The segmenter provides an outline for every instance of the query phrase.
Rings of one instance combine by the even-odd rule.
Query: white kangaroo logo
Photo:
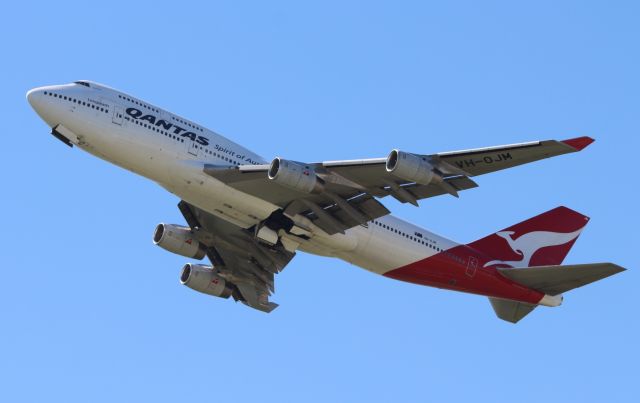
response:
[[[483,267],[499,264],[508,265],[512,267],[528,267],[533,256],[538,250],[545,247],[561,245],[565,244],[577,238],[582,231],[584,227],[570,233],[560,233],[544,231],[536,231],[524,234],[514,240],[511,236],[515,232],[511,231],[502,231],[495,234],[505,239],[513,251],[523,258],[517,261],[510,261],[494,260],[486,263]]]

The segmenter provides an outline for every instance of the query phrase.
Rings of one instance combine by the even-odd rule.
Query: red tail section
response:
[[[561,206],[473,242],[467,245],[494,259],[486,262],[483,267],[525,267],[561,264],[583,229],[588,222],[589,218],[568,208]]]

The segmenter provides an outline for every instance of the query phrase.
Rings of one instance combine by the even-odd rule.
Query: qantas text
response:
[[[199,136],[179,126],[161,119],[159,119],[155,116],[150,114],[145,114],[141,111],[131,107],[126,109],[126,113],[131,117],[142,121],[146,121],[150,124],[154,125],[168,131],[173,129],[173,133],[182,137],[186,137],[204,146],[209,145],[209,139],[203,136]]]

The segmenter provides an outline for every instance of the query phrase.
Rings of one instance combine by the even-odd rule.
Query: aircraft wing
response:
[[[208,246],[207,255],[218,274],[234,286],[233,297],[251,307],[266,312],[274,310],[278,305],[269,301],[269,296],[275,291],[274,276],[282,270],[296,254],[286,250],[281,246],[262,243],[249,231],[217,217],[182,200],[178,206],[189,225],[196,235],[198,240]]]
[[[585,137],[580,137],[561,141],[552,140],[531,142],[450,152],[438,153],[435,157],[465,171],[471,176],[475,176],[500,170],[559,155],[580,151],[593,142],[593,138]]]
[[[581,150],[594,141],[588,136],[561,141],[548,140],[425,155],[393,150],[388,158],[383,158],[305,163],[277,158],[270,164],[258,165],[243,165],[235,167],[205,165],[204,172],[236,189],[268,201],[283,208],[286,215],[304,214],[327,233],[334,234],[390,213],[376,198],[391,196],[402,202],[417,205],[419,200],[444,194],[449,194],[458,197],[458,192],[478,186],[470,177],[513,167],[538,160]]]

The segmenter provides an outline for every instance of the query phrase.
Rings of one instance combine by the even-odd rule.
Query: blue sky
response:
[[[640,95],[638,2],[384,2],[214,2],[206,7],[189,2],[92,2],[8,3],[0,29],[3,57],[1,102],[5,144],[0,150],[4,231],[0,231],[1,259],[0,402],[206,402],[210,401],[411,402],[439,401],[546,402],[623,402],[637,399],[639,325],[637,318],[638,218],[637,163]],[[562,204],[593,217],[565,263],[612,261],[629,268],[627,272],[567,294],[562,308],[540,308],[516,326],[497,320],[486,298],[406,284],[376,276],[341,261],[300,254],[278,278],[275,299],[281,306],[269,316],[228,301],[205,296],[178,285],[178,272],[185,259],[152,246],[151,233],[158,221],[182,223],[174,197],[156,185],[54,140],[24,99],[29,88],[81,79],[100,81],[185,116],[242,143],[268,159],[277,155],[306,161],[385,156],[392,148],[427,153],[540,139],[592,136],[598,141],[582,152],[478,178],[479,187],[460,196],[426,200],[419,209],[385,201],[395,214],[464,243]]]

